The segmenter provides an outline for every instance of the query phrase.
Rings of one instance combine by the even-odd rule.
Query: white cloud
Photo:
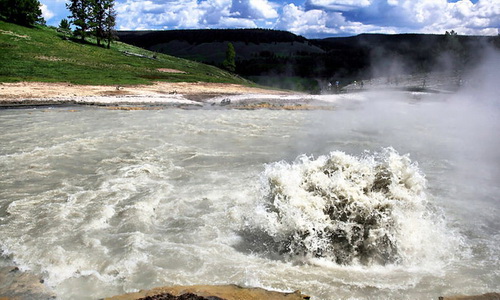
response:
[[[255,22],[249,19],[235,18],[229,17],[226,17],[222,18],[217,27],[220,28],[256,28],[257,26]]]
[[[450,30],[454,30],[460,34],[479,35],[496,35],[500,26],[500,0],[480,1],[476,4],[474,4],[468,0],[461,0],[455,3],[447,3],[446,7],[442,10],[440,17],[423,25],[419,32],[426,33],[442,33]]]
[[[205,12],[209,10],[204,2],[205,8],[194,0],[184,0],[156,3],[149,0],[128,0],[125,2],[116,4],[118,27],[125,29],[148,29],[169,28],[171,29],[196,27],[200,25],[205,17]]]
[[[394,33],[406,32],[425,33],[442,33],[453,29],[460,34],[483,34],[496,35],[500,26],[500,0],[480,0],[475,4],[469,0],[459,0],[451,4],[446,0],[306,0],[303,5],[294,4],[287,0],[266,0],[117,0],[116,7],[118,13],[117,28],[122,29],[169,29],[192,28],[238,28],[265,27],[286,30],[309,37],[333,35],[350,35],[365,32]],[[51,7],[48,3],[61,0],[41,0]],[[46,16],[51,18],[50,10],[46,7]]]
[[[341,13],[337,12],[327,12],[318,9],[312,10],[306,10],[293,4],[284,6],[282,14],[276,25],[276,28],[290,31],[297,34],[312,37],[316,37],[332,35],[345,34],[353,35],[365,32],[373,32],[379,28],[377,27],[356,22],[347,21]],[[394,32],[388,29],[387,28],[384,32],[389,33]]]
[[[480,0],[475,4],[469,0],[460,0],[454,3],[449,3],[445,0],[315,0],[307,0],[304,13],[319,10],[324,12],[332,21],[325,23],[327,33],[337,31],[347,33],[359,32],[359,29],[383,33],[391,32],[442,33],[447,30],[453,29],[463,34],[496,34],[500,25],[500,0]],[[343,16],[344,20],[338,18],[339,13]]]
[[[306,0],[306,7],[310,7],[319,9],[323,9],[339,11],[346,11],[369,6],[374,0]]]
[[[116,5],[118,14],[118,29],[168,29],[191,28],[221,28],[238,27],[243,28],[252,27],[256,27],[255,20],[261,20],[274,19],[278,17],[278,13],[273,4],[266,0],[246,0],[242,1],[220,0],[204,0],[200,1],[192,0],[176,0],[167,2],[163,1],[139,0],[127,0]]]
[[[447,0],[402,0],[399,4],[402,9],[402,16],[408,18],[414,24],[427,24],[432,23],[439,19],[442,14],[446,9],[447,5]]]
[[[45,4],[41,4],[40,9],[41,9],[43,18],[47,21],[54,17],[55,15]]]
[[[278,13],[275,8],[273,4],[266,0],[233,0],[232,3],[231,12],[233,16],[238,17],[253,19],[270,19],[278,17]]]

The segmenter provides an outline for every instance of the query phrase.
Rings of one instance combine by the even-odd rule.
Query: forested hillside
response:
[[[392,35],[376,34],[363,34],[351,37],[341,37],[310,40],[288,32],[262,29],[234,29],[228,30],[214,29],[209,30],[139,31],[127,31],[117,32],[121,41],[151,50],[206,63],[221,67],[224,60],[228,42],[233,43],[236,54],[236,73],[261,84],[312,92],[318,92],[330,82],[338,81],[343,85],[353,81],[382,76],[395,76],[399,74],[411,74],[445,70],[452,72],[461,72],[466,66],[474,64],[485,48],[490,46],[500,48],[500,37],[462,36],[452,31],[441,35],[405,34]]]

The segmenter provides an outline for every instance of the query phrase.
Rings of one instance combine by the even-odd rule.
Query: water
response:
[[[316,299],[434,299],[443,294],[475,294],[498,290],[500,241],[500,168],[499,107],[490,103],[470,102],[467,97],[444,95],[372,94],[366,93],[353,102],[339,103],[336,111],[271,111],[204,110],[116,111],[84,107],[10,110],[0,111],[0,235],[1,265],[16,265],[42,276],[62,299],[92,299],[164,285],[217,284],[232,283],[278,290],[300,290]]]

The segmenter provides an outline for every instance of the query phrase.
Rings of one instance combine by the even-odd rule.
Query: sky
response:
[[[117,12],[117,30],[162,30],[185,29],[236,28],[265,28],[289,31],[308,38],[320,38],[338,36],[349,36],[365,33],[384,33],[388,34],[407,33],[426,33],[441,34],[453,30],[459,34],[468,35],[500,35],[500,0],[115,0],[115,8]],[[66,7],[67,0],[39,0],[42,5],[43,15],[48,25],[58,26],[61,19],[68,17],[69,13]]]

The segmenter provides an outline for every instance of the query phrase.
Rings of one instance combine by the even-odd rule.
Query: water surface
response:
[[[0,248],[2,265],[15,265],[41,275],[61,299],[92,299],[164,285],[221,284],[231,283],[280,290],[300,290],[316,299],[432,299],[444,294],[478,294],[498,289],[500,241],[499,229],[500,161],[500,122],[498,106],[470,101],[453,95],[412,96],[407,94],[385,95],[367,93],[360,102],[340,104],[335,111],[203,110],[116,111],[81,107],[76,108],[16,109],[0,111]],[[373,162],[392,166],[390,176],[406,176],[405,196],[383,194],[389,220],[383,227],[397,246],[397,254],[389,258],[335,260],[336,252],[319,252],[312,246],[289,252],[290,237],[309,236],[310,245],[329,240],[306,230],[351,224],[355,221],[333,225],[321,205],[315,205],[309,195],[285,194],[304,182],[305,170],[317,170],[316,164],[333,153],[346,153],[335,168],[356,165],[362,170]],[[323,169],[318,173],[308,172],[317,187],[331,187],[325,199],[339,199]],[[270,177],[283,184],[280,196],[270,195]],[[356,188],[351,186],[345,197],[354,199]],[[364,172],[353,171],[343,182],[351,180]],[[393,153],[392,159],[380,154],[385,151]],[[366,233],[375,234],[372,227]]]

